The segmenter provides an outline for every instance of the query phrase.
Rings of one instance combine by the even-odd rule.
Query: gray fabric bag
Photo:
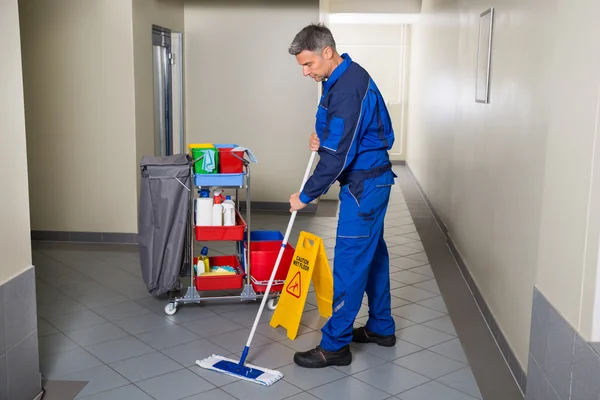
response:
[[[180,291],[181,285],[178,278],[184,261],[184,248],[187,241],[186,235],[190,219],[189,214],[189,195],[192,188],[191,168],[191,159],[186,153],[163,157],[149,156],[144,156],[141,161],[141,180],[138,228],[139,242],[139,250],[143,279],[150,294],[157,297],[172,291]]]

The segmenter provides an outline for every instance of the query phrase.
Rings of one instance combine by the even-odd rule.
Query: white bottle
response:
[[[226,200],[223,204],[224,212],[224,226],[235,226],[235,204],[232,199],[231,201],[231,196],[226,196]]]
[[[221,199],[220,197],[215,195],[214,200],[213,208],[212,225],[215,226],[223,226],[223,206],[221,203]]]
[[[196,226],[212,226],[213,200],[209,196],[209,192],[207,189],[203,189],[200,194],[200,198],[197,198],[195,202],[196,208],[195,213],[196,211],[195,218]]]

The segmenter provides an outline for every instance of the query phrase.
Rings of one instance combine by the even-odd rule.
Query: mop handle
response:
[[[239,364],[243,365],[248,354],[249,349],[258,324],[268,297],[273,282],[275,277],[286,247],[288,239],[291,233],[295,218],[297,214],[297,211],[293,211],[291,215],[283,241],[274,267],[264,295],[262,299],[260,307],[256,317],[250,334]],[[305,174],[300,189],[300,193],[301,193],[308,178],[317,153],[313,151],[306,169]]]

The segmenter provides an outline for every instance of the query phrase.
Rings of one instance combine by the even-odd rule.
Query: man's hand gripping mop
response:
[[[200,361],[196,361],[196,364],[203,368],[227,374],[235,377],[266,386],[272,385],[284,376],[281,372],[260,367],[250,364],[245,364],[245,360],[248,355],[251,343],[269,294],[275,276],[282,258],[290,234],[298,211],[294,211],[291,215],[278,257],[274,267],[258,312],[246,345],[239,362],[218,355],[214,355]],[[308,165],[301,186],[300,191],[301,193],[307,180],[317,152],[312,152],[310,160]]]

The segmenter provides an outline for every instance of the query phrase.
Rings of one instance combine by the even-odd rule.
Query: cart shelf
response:
[[[195,226],[195,236],[197,241],[240,241],[244,239],[244,235],[247,226],[245,221],[237,209],[236,210],[236,226]]]
[[[200,187],[219,187],[228,188],[226,187],[236,188],[236,187],[240,188],[244,187],[244,179],[247,173],[226,173],[224,174],[195,174],[194,178],[194,182],[195,186]]]

